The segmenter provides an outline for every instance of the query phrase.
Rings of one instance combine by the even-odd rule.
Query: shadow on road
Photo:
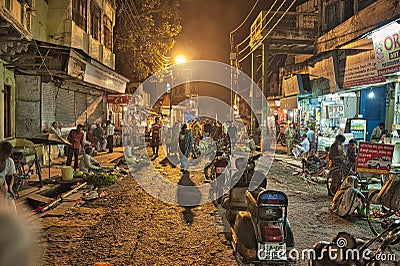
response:
[[[178,183],[179,185],[177,193],[177,201],[179,205],[185,208],[183,212],[183,218],[188,225],[190,225],[194,222],[195,216],[192,210],[194,207],[198,206],[201,201],[201,197],[202,197],[201,193],[190,178],[190,174],[186,171],[182,176]],[[182,189],[184,185],[185,189]],[[187,189],[191,186],[192,188]]]

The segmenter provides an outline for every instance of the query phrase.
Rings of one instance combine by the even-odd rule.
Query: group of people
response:
[[[192,155],[195,159],[197,153],[200,154],[207,154],[209,150],[210,144],[214,141],[225,147],[229,148],[232,151],[240,138],[235,121],[229,121],[223,124],[217,121],[212,121],[212,119],[206,119],[202,121],[198,119],[193,119],[184,123],[176,122],[173,125],[166,128],[166,133],[162,137],[161,134],[162,124],[161,126],[160,118],[156,117],[153,124],[150,127],[150,144],[154,158],[159,156],[159,152],[160,138],[166,147],[166,152],[168,156],[180,156],[181,161],[182,171],[187,171],[189,167],[188,158]],[[253,140],[251,147],[255,150],[255,145]]]
[[[91,157],[95,149],[100,152],[106,150],[106,145],[108,148],[108,152],[111,153],[113,152],[114,142],[114,134],[115,128],[111,121],[107,121],[104,128],[99,122],[94,129],[90,126],[86,126],[79,124],[76,128],[71,130],[68,135],[67,140],[70,142],[71,146],[66,146],[66,150],[67,158],[66,165],[71,166],[73,157],[74,159],[74,168],[75,172],[78,168],[83,172],[87,172],[91,170],[99,170],[98,162]],[[84,154],[83,155],[79,164],[78,158],[80,153]]]
[[[295,127],[293,123],[290,123],[288,127],[285,129],[284,133],[286,141],[287,149],[287,155],[289,156],[293,155],[296,159],[302,155],[307,155],[311,151],[315,151],[316,147],[316,141],[314,128],[310,127],[311,128],[304,128],[301,130]],[[296,144],[296,140],[298,143]]]

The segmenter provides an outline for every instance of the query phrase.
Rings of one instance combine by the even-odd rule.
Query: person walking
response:
[[[77,128],[71,130],[67,138],[71,145],[67,150],[67,159],[66,164],[67,166],[71,166],[72,160],[73,155],[74,157],[74,170],[78,169],[79,165],[78,164],[78,158],[80,149],[84,147],[83,138],[84,137],[83,132],[83,125],[79,124],[78,124]]]
[[[290,123],[288,128],[286,128],[285,133],[286,142],[287,146],[287,154],[289,157],[292,153],[293,148],[293,144],[294,138],[296,134],[296,131],[294,127],[293,123]]]
[[[112,153],[113,152],[114,140],[114,134],[115,128],[113,124],[112,124],[110,120],[108,120],[106,124],[107,124],[106,129],[107,141],[108,149],[108,153]]]
[[[153,155],[153,156],[158,157],[159,146],[160,138],[161,125],[159,123],[159,119],[160,118],[156,117],[154,122],[151,128],[151,144]]]
[[[380,142],[380,141],[382,137],[385,125],[382,121],[381,123],[377,124],[379,125],[373,129],[370,139],[370,142],[372,142],[376,143]]]
[[[188,159],[190,155],[194,142],[193,137],[189,129],[188,129],[186,124],[184,124],[181,129],[181,131],[179,137],[179,146],[181,153],[180,162],[181,160],[181,172],[187,173],[189,169],[189,163]]]

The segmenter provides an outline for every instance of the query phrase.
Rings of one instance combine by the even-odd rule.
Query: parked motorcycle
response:
[[[228,194],[223,200],[226,211],[226,216],[232,228],[235,222],[236,214],[240,211],[245,211],[246,209],[245,199],[246,191],[248,190],[250,183],[252,179],[258,182],[260,187],[265,189],[267,182],[265,174],[259,171],[255,171],[256,162],[263,154],[259,154],[255,156],[250,156],[247,160],[247,162],[245,158],[239,158],[235,160],[235,165],[237,172],[233,174],[231,179],[229,180],[230,184],[230,189]]]
[[[400,220],[398,220],[393,223],[383,232],[367,241],[361,239],[357,239],[347,232],[341,232],[336,235],[331,242],[322,241],[316,244],[313,249],[314,251],[313,258],[310,258],[309,265],[316,266],[334,266],[343,265],[348,266],[352,265],[363,266],[378,266],[390,261],[392,257],[395,258],[395,255],[386,253],[390,246],[398,243],[400,239]],[[384,239],[377,249],[369,249],[381,241],[382,237]]]
[[[288,201],[287,196],[283,192],[271,190],[265,190],[260,188],[252,191],[246,190],[245,199],[246,210],[237,212],[234,224],[231,228],[232,236],[232,244],[236,260],[238,261],[239,265],[284,265],[296,262],[288,257],[287,253],[294,247],[294,239],[287,216],[287,211]]]
[[[206,181],[211,182],[212,187],[210,191],[210,198],[212,198],[215,205],[222,202],[222,197],[224,193],[224,189],[229,176],[230,176],[230,168],[231,164],[230,151],[229,146],[217,145],[217,150],[214,157],[212,161],[209,165],[205,167],[204,172],[205,177]],[[221,174],[225,174],[227,176],[222,177]]]

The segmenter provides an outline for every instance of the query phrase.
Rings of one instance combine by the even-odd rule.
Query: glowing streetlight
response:
[[[176,59],[174,59],[176,64],[183,64],[187,62],[187,60],[185,56],[183,55],[179,55],[174,58]]]

